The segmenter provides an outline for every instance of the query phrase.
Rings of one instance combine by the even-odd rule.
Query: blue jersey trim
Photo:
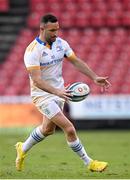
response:
[[[41,41],[38,36],[35,38],[37,42],[45,46],[46,46],[46,42]]]

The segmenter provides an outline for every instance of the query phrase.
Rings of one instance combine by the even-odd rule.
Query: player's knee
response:
[[[66,128],[66,132],[68,136],[72,136],[76,134],[76,131],[73,125],[70,125],[70,126]]]

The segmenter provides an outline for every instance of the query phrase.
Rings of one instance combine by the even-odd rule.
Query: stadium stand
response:
[[[0,0],[0,12],[7,12],[9,9],[9,0]]]
[[[22,1],[22,3],[20,3],[14,0],[10,1],[4,0],[6,1],[0,0],[0,7],[3,7],[2,3],[3,4],[6,4],[7,2],[6,8],[6,12],[1,11],[1,8],[0,9],[0,40],[1,44],[0,49],[0,62],[2,62],[7,54],[7,53],[14,42],[17,36],[20,29],[22,28],[25,21],[25,17],[27,13],[28,9],[26,7],[26,2]]]
[[[17,87],[13,87],[12,78],[17,75],[13,73],[15,72],[17,67],[16,64],[20,63],[17,60],[19,55],[20,58],[20,54],[17,54],[13,52],[18,51],[18,47],[14,50],[13,44],[15,44],[17,40],[15,40],[19,37],[19,33],[22,28],[24,28],[25,24],[26,16],[28,12],[28,4],[26,0],[21,1],[13,0],[10,1],[8,0],[8,10],[7,8],[6,12],[0,11],[0,44],[1,42],[0,49],[0,65],[1,69],[0,76],[0,94],[3,95],[3,93],[6,95],[7,88],[9,90],[8,94],[10,94],[12,91],[12,94],[16,95],[18,94],[17,89]],[[1,2],[3,2],[3,1],[0,0],[0,8],[1,6]],[[5,4],[6,0],[4,2]],[[22,53],[21,56],[22,58]]]
[[[108,75],[113,86],[108,93],[111,94],[130,94],[130,84],[129,80],[130,70],[130,8],[130,0],[107,0],[109,1],[101,0],[73,0],[69,1],[63,0],[64,1],[56,0],[29,0],[29,7],[26,0],[21,1],[13,0],[11,2],[10,9],[4,17],[0,15],[0,25],[2,24],[0,31],[0,41],[2,41],[2,46],[0,46],[0,50],[3,55],[0,55],[1,62],[0,67],[1,67],[0,78],[0,94],[5,95],[16,95],[27,94],[29,93],[28,80],[27,74],[23,62],[23,56],[25,48],[38,33],[39,20],[42,14],[49,12],[54,13],[59,18],[62,29],[60,32],[61,36],[67,40],[73,48],[77,55],[84,59],[99,75]],[[90,85],[93,94],[100,94],[100,88],[95,85],[87,78],[79,73],[65,60],[64,67],[64,75],[66,82],[66,84],[77,81],[82,81],[86,82]],[[9,51],[8,56],[4,56]],[[26,19],[26,27],[25,24],[25,17]],[[13,46],[11,46],[13,42]]]

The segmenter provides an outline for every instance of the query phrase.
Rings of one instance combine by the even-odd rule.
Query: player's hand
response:
[[[66,89],[61,90],[57,89],[55,94],[60,97],[66,100],[66,101],[71,100],[71,97],[74,96],[70,93],[73,91],[67,90],[67,87],[64,88]]]
[[[112,84],[108,81],[108,77],[99,77],[99,76],[95,78],[94,81],[96,84],[101,86],[101,92],[107,91],[107,90],[111,85]]]

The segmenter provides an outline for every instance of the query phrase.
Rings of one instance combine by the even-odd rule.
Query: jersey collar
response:
[[[47,43],[40,40],[38,36],[35,38],[37,42],[45,46],[47,45]]]

